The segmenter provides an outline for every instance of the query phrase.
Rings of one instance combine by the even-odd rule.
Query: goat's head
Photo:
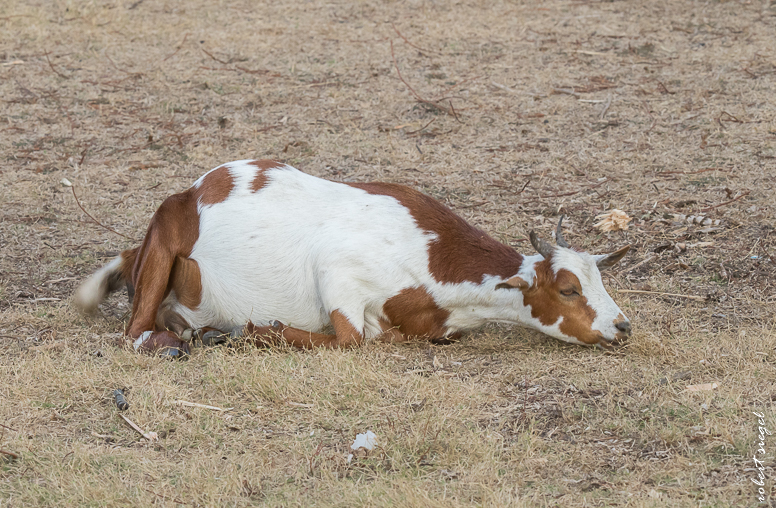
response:
[[[626,246],[610,254],[594,255],[573,250],[564,240],[561,231],[562,215],[556,230],[557,246],[553,246],[541,239],[532,230],[529,236],[533,246],[544,259],[534,264],[533,271],[529,270],[497,286],[497,288],[515,288],[523,292],[523,305],[530,306],[531,316],[542,324],[536,327],[549,335],[568,342],[588,344],[608,348],[625,340],[631,335],[630,323],[604,288],[600,272],[614,265],[622,259],[631,246]]]

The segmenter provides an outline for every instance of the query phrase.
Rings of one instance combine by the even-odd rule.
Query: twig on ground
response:
[[[88,213],[83,207],[77,197],[75,190],[75,186],[71,184],[71,190],[77,204],[82,211],[95,223],[107,230],[134,242],[139,242],[139,240],[132,238],[120,233],[109,227],[104,225]]]
[[[397,63],[394,51],[393,39],[390,42],[391,54],[395,68],[400,79],[405,85],[416,99],[417,100],[422,103],[427,104],[449,115],[454,115],[451,111],[444,107],[438,104],[423,98],[407,83],[402,76]]]
[[[178,53],[185,43],[189,35],[190,34],[186,33],[182,41],[176,50],[171,54],[162,60],[162,62],[166,61],[174,56]]]
[[[431,50],[424,49],[410,42],[398,29],[395,25],[394,23],[391,23],[393,28],[397,34],[402,39],[409,45],[417,49],[422,52],[440,54],[440,52]]]
[[[579,98],[580,94],[574,91],[574,89],[560,88],[552,88],[552,92],[558,94],[566,94],[576,97],[574,98]]]
[[[748,195],[750,193],[749,189],[738,196],[728,201],[709,207],[699,210],[702,212],[707,212],[714,209],[730,204]]]
[[[726,111],[722,110],[719,117],[719,122],[723,121],[723,115],[725,115],[729,118],[725,121],[731,121],[737,123],[744,123],[744,122]]]
[[[463,123],[458,117],[457,113],[456,113],[451,99],[449,99],[450,108],[453,114],[456,121],[460,123]]]
[[[617,292],[622,293],[650,294],[662,296],[666,296],[683,298],[690,299],[698,301],[706,301],[706,297],[704,297],[693,295],[686,295],[670,293],[657,292],[653,291],[641,290],[617,290]]]
[[[197,403],[181,400],[175,400],[174,403],[180,405],[190,407],[195,407],[225,412],[235,408],[223,408]]]
[[[666,94],[674,94],[677,92],[672,92],[668,90],[666,86],[662,82],[658,80],[657,82],[662,91],[661,93]]]
[[[606,114],[607,113],[612,101],[612,94],[609,94],[608,98],[602,111],[599,118],[601,120],[603,120]]]
[[[203,48],[199,48],[212,59],[217,62],[225,65],[229,65],[230,63],[231,62],[221,60],[217,58],[212,54]]]
[[[49,58],[49,53],[47,50],[44,54],[44,55],[49,66],[54,73],[64,79],[69,79],[69,76],[63,74],[55,69],[52,63]]]
[[[19,459],[21,457],[15,453],[8,451],[0,449],[0,454],[6,455],[11,457],[15,459]]]
[[[138,426],[128,418],[122,414],[117,415],[122,418],[131,428],[140,434],[146,439],[151,442],[158,440],[158,435],[154,432],[149,432],[147,433]]]
[[[515,90],[505,85],[503,85],[494,81],[491,81],[491,85],[492,85],[497,88],[504,90],[511,93],[518,93]]]
[[[647,263],[657,258],[657,256],[656,255],[652,255],[645,259],[640,262],[639,262],[625,270],[621,271],[620,274],[626,274]]]
[[[405,133],[409,136],[411,136],[419,133],[423,131],[424,130],[436,120],[436,118],[434,118],[426,124],[424,126],[417,130]]]

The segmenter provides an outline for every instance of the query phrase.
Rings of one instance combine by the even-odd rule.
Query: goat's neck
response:
[[[440,306],[450,311],[450,316],[448,320],[451,330],[467,329],[477,327],[489,322],[524,323],[526,318],[526,310],[530,313],[530,309],[526,309],[523,304],[523,293],[518,289],[496,289],[497,285],[502,283],[512,277],[504,278],[492,275],[485,275],[481,284],[469,282],[454,284],[444,284],[436,288],[435,295]],[[536,265],[545,259],[540,255],[525,256],[519,270],[514,276],[518,276],[531,285],[536,281]]]

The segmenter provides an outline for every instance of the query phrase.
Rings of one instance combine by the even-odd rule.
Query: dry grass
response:
[[[775,429],[776,369],[774,171],[776,152],[776,5],[771,2],[693,2],[417,3],[229,2],[119,1],[6,2],[0,5],[0,180],[5,184],[0,219],[0,450],[0,506],[63,505],[469,506],[757,506],[754,464],[758,410]],[[525,231],[535,227],[548,233],[560,210],[570,216],[566,240],[599,253],[629,241],[635,250],[605,282],[634,323],[635,335],[627,350],[615,355],[563,344],[522,329],[489,326],[450,346],[371,344],[355,352],[199,349],[188,362],[168,362],[115,349],[110,343],[126,321],[126,296],[111,297],[96,318],[82,319],[67,303],[77,281],[133,242],[94,225],[77,206],[62,177],[72,181],[86,210],[122,235],[139,239],[159,202],[223,161],[253,157],[278,157],[316,175],[338,180],[388,180],[412,185],[438,198],[503,241],[525,251]],[[149,445],[120,420],[109,394],[126,387],[132,421],[164,437]],[[599,233],[593,217],[615,207],[634,217],[627,232]],[[348,447],[357,433],[374,430],[380,448],[347,464]],[[776,441],[767,438],[766,477],[772,495]],[[180,399],[234,409],[218,412],[172,404]],[[719,226],[688,223],[681,215],[720,220]],[[718,383],[714,391],[687,392],[687,384]]]

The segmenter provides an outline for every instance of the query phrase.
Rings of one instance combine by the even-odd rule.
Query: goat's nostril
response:
[[[617,323],[615,323],[615,327],[620,331],[624,333],[629,334],[631,333],[631,326],[629,321],[621,321]]]

